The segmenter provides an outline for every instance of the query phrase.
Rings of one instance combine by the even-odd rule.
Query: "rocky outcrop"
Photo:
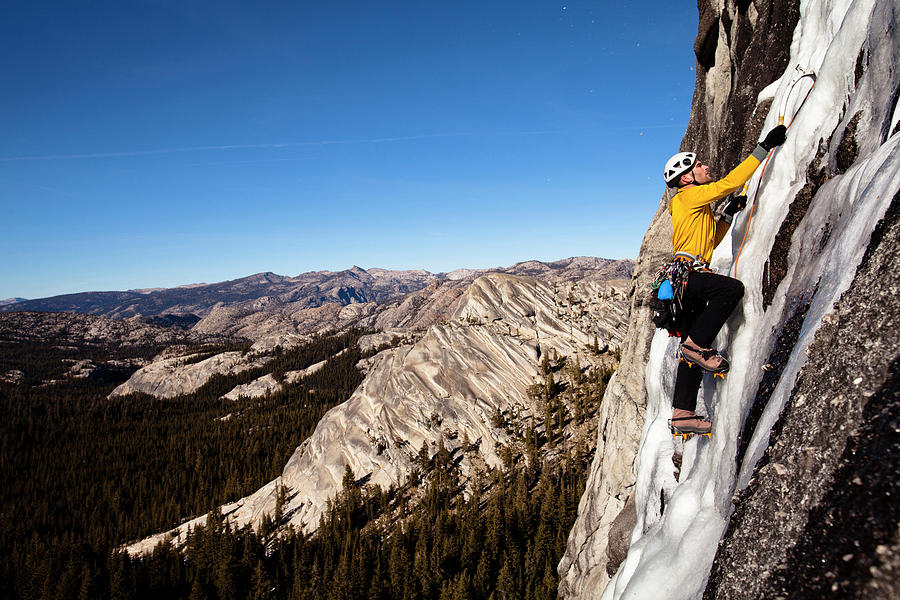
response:
[[[238,385],[221,397],[224,399],[236,401],[242,398],[259,398],[276,392],[282,389],[282,384],[276,380],[272,374],[267,374],[247,383]]]
[[[23,371],[17,369],[13,369],[6,372],[0,375],[0,381],[5,383],[18,384],[24,379],[25,375]]]
[[[340,491],[346,465],[357,477],[384,487],[403,484],[417,465],[419,451],[433,454],[442,443],[458,461],[463,477],[473,477],[483,464],[499,466],[502,447],[516,443],[516,431],[523,430],[540,411],[528,388],[541,380],[540,361],[544,353],[567,357],[584,368],[607,363],[609,355],[597,355],[590,349],[596,337],[598,346],[617,347],[623,340],[626,305],[623,285],[592,281],[553,284],[525,277],[495,274],[478,278],[464,293],[447,322],[432,325],[420,340],[379,353],[360,387],[343,403],[328,412],[310,437],[293,454],[280,477],[248,497],[222,508],[234,524],[255,524],[274,512],[278,485],[286,486],[289,500],[284,509],[290,523],[307,531],[314,530],[328,500]],[[206,518],[202,516],[173,531],[130,546],[130,552],[145,552],[170,535],[181,536]],[[509,426],[496,423],[495,415],[502,414]]]
[[[600,405],[597,446],[585,492],[580,502],[576,521],[570,533],[566,551],[558,568],[560,576],[560,594],[564,597],[581,597],[589,590],[602,590],[608,580],[610,530],[631,495],[635,479],[635,461],[643,425],[646,401],[645,368],[654,331],[648,300],[652,283],[658,270],[672,253],[671,218],[667,210],[668,198],[664,197],[643,240],[629,290],[630,303],[628,332],[623,342],[620,367],[611,379]],[[627,547],[614,553],[621,560]]]
[[[225,399],[235,401],[241,398],[259,398],[283,390],[286,385],[295,384],[305,377],[314,373],[322,369],[325,365],[327,361],[321,361],[301,370],[285,372],[282,381],[277,381],[272,374],[267,374],[248,383],[238,385],[222,397]]]
[[[162,398],[170,398],[195,392],[209,381],[214,375],[233,375],[263,366],[272,360],[272,357],[258,357],[238,351],[217,354],[198,362],[190,362],[196,355],[179,356],[157,360],[135,372],[127,381],[114,389],[110,394],[109,398],[136,393],[146,394]]]
[[[735,273],[745,283],[746,296],[716,343],[731,352],[732,367],[727,383],[703,385],[699,409],[708,411],[715,432],[711,441],[673,442],[668,427],[676,346],[660,333],[644,351],[624,358],[619,374],[646,366],[645,420],[637,451],[638,477],[630,476],[636,494],[615,483],[616,467],[597,457],[561,569],[561,594],[574,598],[652,597],[660,592],[671,598],[897,597],[898,547],[897,476],[892,467],[897,446],[898,297],[893,274],[898,253],[897,197],[900,178],[898,13],[896,1],[844,2],[700,3],[701,25],[697,40],[698,76],[691,121],[681,149],[697,149],[722,175],[750,150],[758,135],[782,113],[793,128],[760,182],[760,172],[751,183],[751,199],[756,199],[754,223],[741,214],[730,237],[714,254],[713,269]],[[634,498],[636,514],[626,561],[617,569],[621,523],[630,523],[630,507],[616,515],[626,496]],[[802,113],[797,113],[811,82],[795,94],[791,85],[795,74],[815,70],[819,78]],[[597,448],[616,446],[616,432],[602,427]],[[620,447],[635,448],[635,429],[618,432]],[[623,402],[613,384],[603,401]],[[633,310],[630,335],[642,335]],[[637,270],[650,249],[645,238]],[[725,536],[713,564],[715,541]],[[741,234],[751,231],[744,247]]]
[[[376,350],[400,345],[413,343],[422,337],[422,333],[415,330],[396,328],[382,330],[376,333],[361,336],[358,344],[363,354]]]

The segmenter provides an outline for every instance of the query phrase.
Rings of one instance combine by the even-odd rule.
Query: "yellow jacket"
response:
[[[741,187],[753,174],[761,161],[755,154],[748,157],[722,179],[705,185],[698,185],[681,190],[672,199],[668,208],[672,217],[673,231],[673,246],[675,252],[687,252],[702,259],[708,263],[715,248],[727,232],[729,225],[724,222],[716,222],[710,205],[715,201],[726,196]]]

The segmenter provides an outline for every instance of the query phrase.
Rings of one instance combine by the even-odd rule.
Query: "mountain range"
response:
[[[84,292],[16,302],[0,306],[0,311],[75,312],[122,319],[137,317],[146,318],[162,316],[170,320],[156,323],[193,326],[190,320],[206,317],[217,307],[241,305],[256,302],[260,305],[271,303],[290,307],[291,311],[322,307],[327,304],[344,305],[370,303],[384,304],[396,301],[431,284],[463,288],[479,276],[491,272],[537,277],[546,281],[585,279],[589,280],[630,279],[634,261],[626,260],[611,260],[589,257],[575,257],[552,262],[528,261],[504,268],[472,270],[466,269],[436,274],[423,270],[391,270],[372,268],[367,270],[356,266],[340,272],[322,271],[310,272],[291,277],[265,272],[233,280],[209,284],[194,284],[172,288],[145,290]],[[174,320],[171,315],[178,315],[181,322]]]

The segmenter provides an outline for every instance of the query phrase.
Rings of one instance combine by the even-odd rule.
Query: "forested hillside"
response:
[[[289,456],[329,408],[344,400],[363,379],[356,366],[362,356],[357,343],[362,331],[323,336],[289,351],[275,350],[266,371],[289,372],[328,359],[326,366],[281,392],[257,399],[223,400],[221,395],[262,373],[250,370],[237,376],[217,376],[195,393],[168,400],[139,395],[107,399],[108,393],[134,369],[77,379],[66,378],[74,347],[54,348],[54,342],[2,345],[0,371],[18,369],[35,375],[26,383],[1,383],[0,407],[6,414],[0,444],[0,475],[7,484],[0,492],[2,567],[0,594],[5,598],[242,598],[247,597],[318,598],[554,598],[558,579],[555,571],[585,483],[597,401],[613,371],[593,369],[586,372],[562,358],[543,361],[544,383],[531,390],[545,408],[544,418],[535,420],[519,442],[505,450],[503,469],[486,469],[466,495],[458,466],[460,449],[419,452],[418,470],[406,485],[384,490],[346,473],[343,490],[327,512],[317,534],[309,537],[291,529],[275,535],[276,525],[290,517],[279,510],[258,529],[228,526],[218,507],[275,478]],[[121,550],[125,542],[175,525],[183,518],[209,512],[209,526],[196,528],[183,549],[162,545],[151,556],[131,558]],[[111,360],[122,348],[83,350],[85,359]],[[160,348],[129,348],[126,354],[152,356]],[[493,417],[496,427],[513,427],[500,412]],[[571,426],[585,427],[583,436],[570,437]]]
[[[288,352],[275,351],[274,370],[283,372],[329,359],[324,367],[283,392],[257,399],[225,400],[219,398],[237,385],[262,374],[250,370],[238,376],[217,376],[195,393],[167,400],[141,395],[107,400],[108,393],[135,370],[103,371],[97,376],[74,380],[65,376],[72,355],[102,362],[121,352],[151,356],[160,348],[92,348],[73,354],[72,346],[58,347],[54,342],[22,344],[4,343],[0,348],[0,372],[19,370],[30,375],[20,384],[0,383],[0,408],[5,416],[0,427],[0,477],[6,483],[0,490],[0,544],[3,575],[0,592],[3,597],[73,597],[69,585],[89,573],[102,571],[110,553],[124,542],[177,524],[180,520],[247,493],[277,475],[290,454],[311,431],[327,409],[344,400],[363,378],[355,365],[361,357],[357,344],[360,332],[354,331],[322,337]],[[33,587],[58,584],[60,596]],[[58,384],[41,384],[47,379],[57,379]]]

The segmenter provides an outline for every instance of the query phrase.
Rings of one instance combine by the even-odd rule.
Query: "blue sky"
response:
[[[116,1],[7,3],[0,29],[0,65],[4,74],[0,99],[0,199],[4,215],[0,237],[0,297],[34,298],[81,291],[162,287],[227,280],[267,270],[286,275],[352,266],[439,271],[509,265],[527,259],[552,260],[578,255],[633,259],[663,190],[660,165],[677,150],[688,119],[695,77],[692,47],[698,13],[691,2],[678,11],[660,2],[269,2]]]

